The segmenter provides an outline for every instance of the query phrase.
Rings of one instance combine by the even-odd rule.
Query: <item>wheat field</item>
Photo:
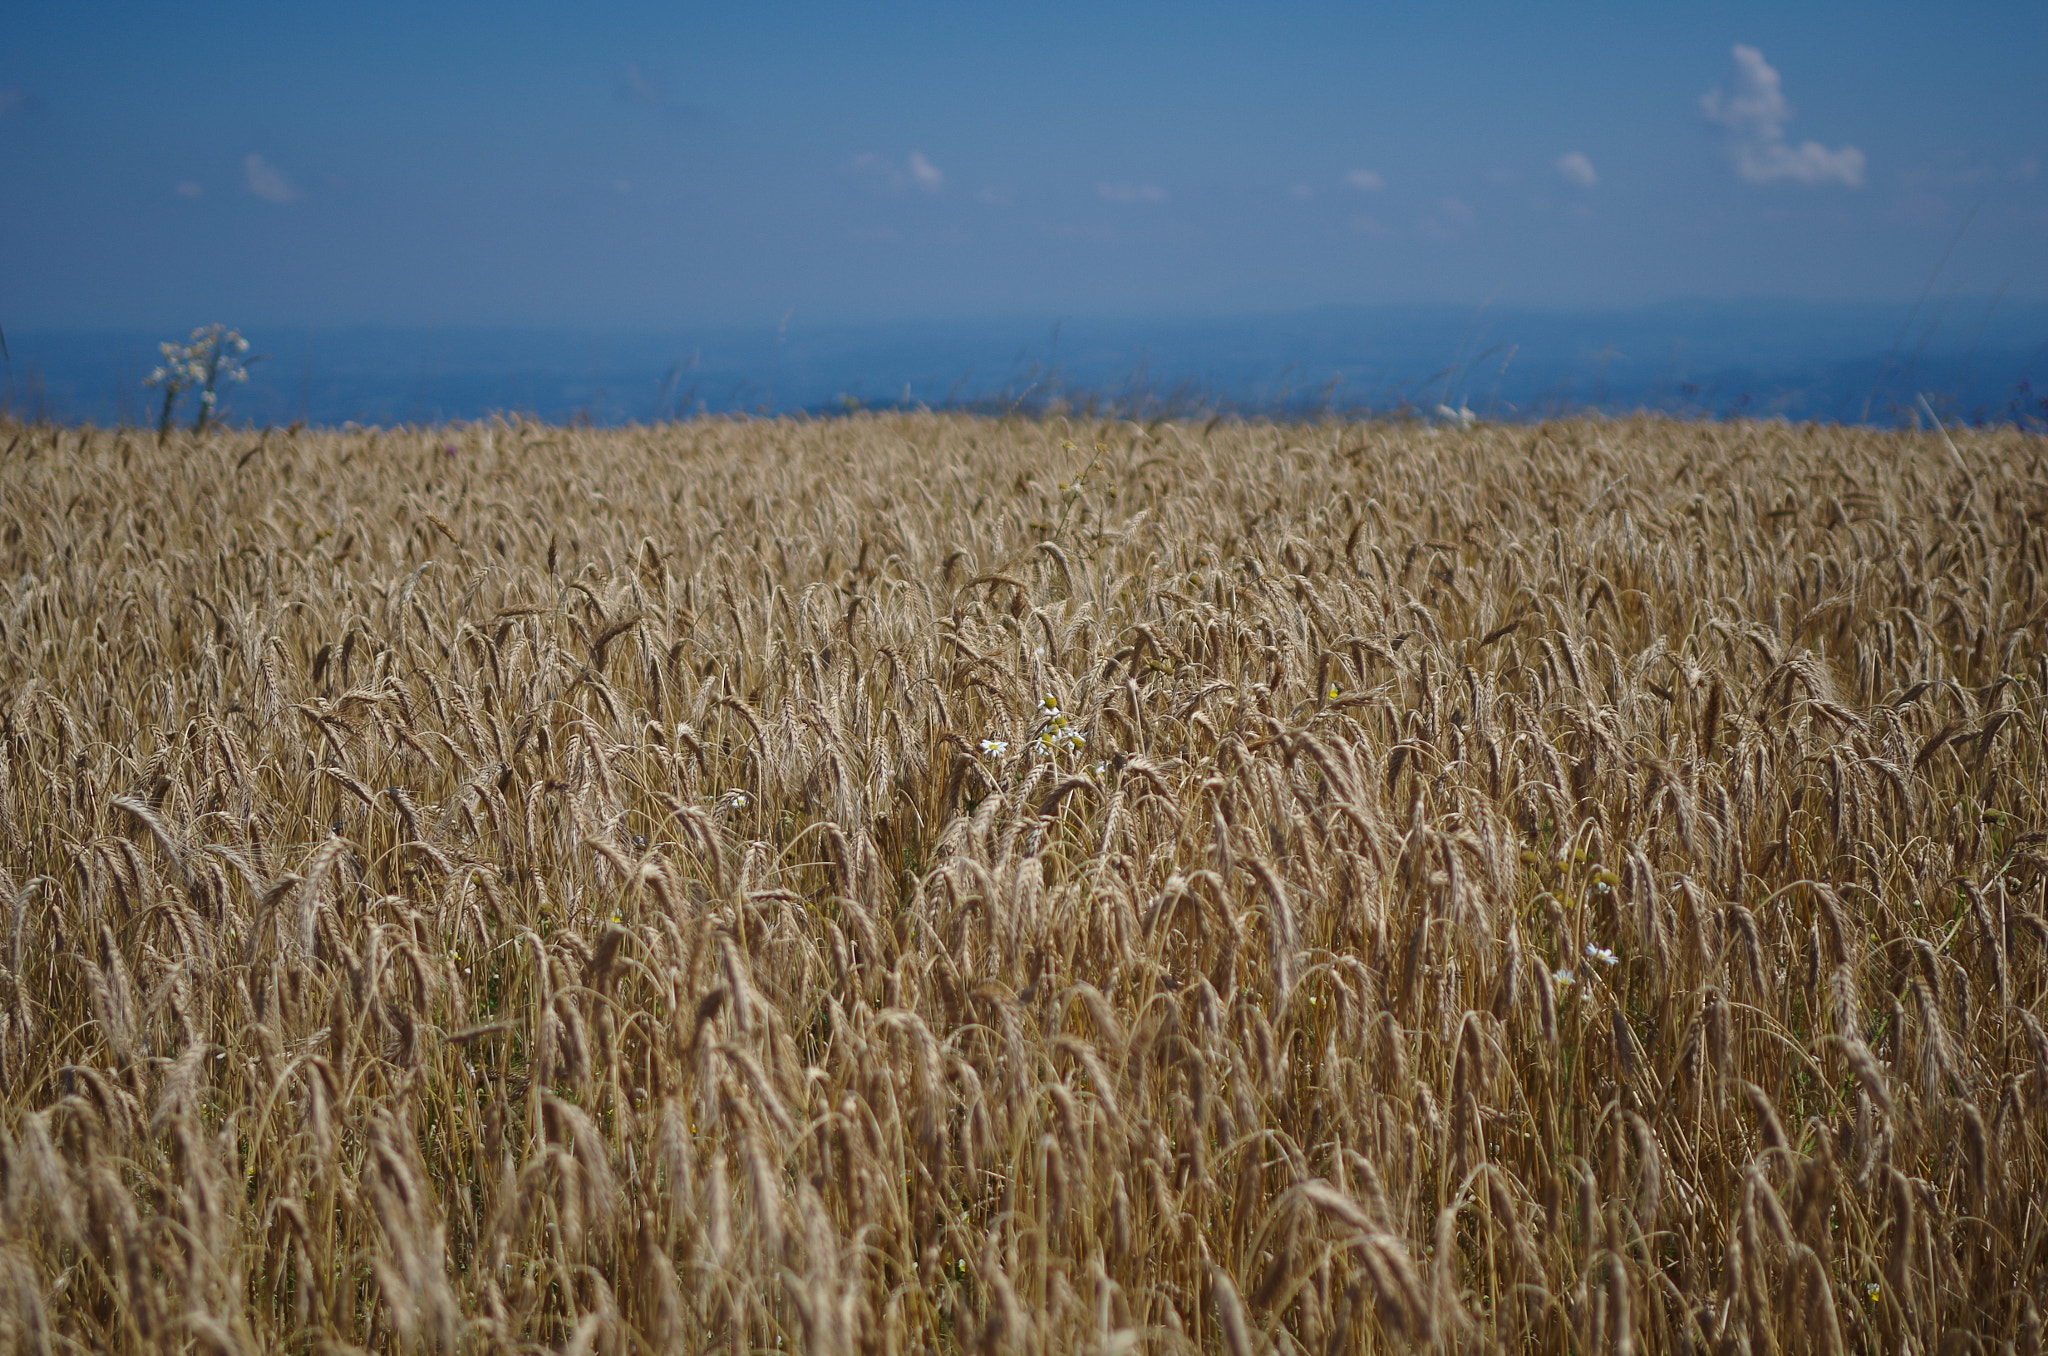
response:
[[[1915,434],[1641,420],[1475,428],[985,420],[923,415],[581,430],[506,421],[424,430],[173,435],[0,424],[0,1347],[22,1352],[1178,1353],[1529,1352],[2039,1352],[2048,1280],[2048,441],[2014,432]]]

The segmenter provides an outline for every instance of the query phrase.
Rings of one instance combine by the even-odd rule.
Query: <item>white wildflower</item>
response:
[[[1613,966],[1618,963],[1618,957],[1614,951],[1589,943],[1584,948],[1586,957],[1608,966]]]
[[[1009,745],[1006,740],[996,739],[985,739],[980,742],[981,752],[988,757],[998,759],[1003,757],[1008,753]]]
[[[152,370],[143,384],[163,389],[164,401],[158,424],[159,437],[168,433],[178,399],[187,391],[199,392],[199,410],[193,425],[194,432],[202,432],[216,416],[219,400],[217,386],[248,381],[248,341],[235,331],[217,324],[194,329],[187,344],[163,342],[158,346],[165,362]]]

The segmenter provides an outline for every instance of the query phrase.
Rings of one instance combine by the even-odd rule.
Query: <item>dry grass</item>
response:
[[[2042,441],[1640,422],[1483,429],[1072,426],[920,417],[585,432],[530,426],[373,434],[172,438],[0,426],[0,1345],[27,1351],[1175,1352],[1544,1351],[2036,1351],[2048,1290],[2048,700],[2048,481]],[[1086,748],[1039,750],[1047,695]]]

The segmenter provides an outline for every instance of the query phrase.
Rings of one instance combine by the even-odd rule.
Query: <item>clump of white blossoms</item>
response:
[[[1081,732],[1069,729],[1043,732],[1037,738],[1042,750],[1050,753],[1057,752],[1080,753],[1085,746],[1085,737]]]
[[[199,409],[194,418],[193,433],[201,433],[216,416],[220,385],[248,381],[249,342],[236,331],[217,324],[196,328],[183,345],[167,341],[159,345],[163,361],[143,383],[163,389],[164,399],[157,430],[160,440],[168,435],[178,398],[189,389],[199,391]]]
[[[1040,701],[1039,710],[1044,720],[1035,742],[1041,752],[1050,755],[1064,752],[1078,755],[1086,745],[1085,737],[1081,731],[1070,726],[1055,697],[1049,694]]]

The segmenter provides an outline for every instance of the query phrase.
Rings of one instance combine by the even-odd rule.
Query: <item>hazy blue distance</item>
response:
[[[1011,318],[749,328],[708,326],[671,334],[492,328],[255,329],[251,381],[225,391],[230,424],[428,423],[505,413],[612,424],[700,413],[821,412],[922,405],[1039,412],[1078,405],[1138,416],[1436,414],[1440,405],[1484,418],[1525,419],[1590,409],[1894,424],[1937,418],[2048,425],[2048,304],[1976,296],[1907,303],[1690,302],[1595,312],[1437,306],[1329,308],[1273,315],[1149,320]],[[157,409],[140,380],[156,357],[148,333],[35,332],[11,337],[16,357],[0,403],[19,414],[103,423],[148,423]]]

